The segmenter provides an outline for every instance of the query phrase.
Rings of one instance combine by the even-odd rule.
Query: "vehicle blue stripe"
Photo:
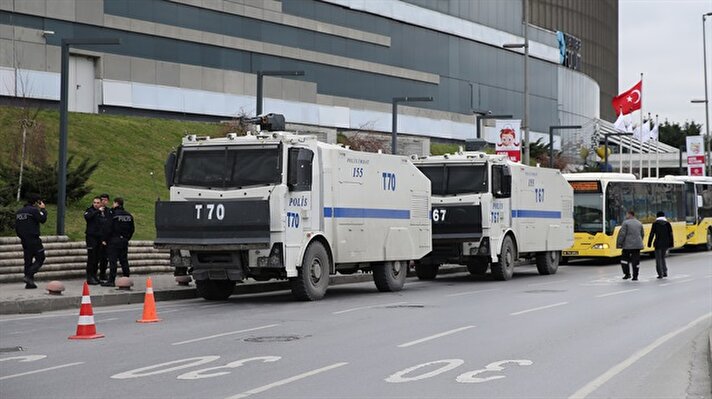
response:
[[[410,219],[410,210],[386,209],[362,208],[333,208],[325,207],[323,213],[325,218],[366,218],[389,219]]]
[[[512,210],[512,218],[544,218],[561,219],[561,211],[554,211],[532,210]]]

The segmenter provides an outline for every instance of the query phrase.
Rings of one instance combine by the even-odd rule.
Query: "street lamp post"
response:
[[[433,101],[434,97],[393,97],[392,100],[392,154],[397,154],[397,107],[398,103],[417,102],[429,102]]]
[[[550,169],[554,167],[554,151],[553,144],[554,130],[573,129],[580,129],[583,127],[580,125],[559,125],[557,126],[550,126],[549,131],[549,147],[550,145],[549,156],[550,160],[549,165]]]
[[[116,38],[72,38],[61,40],[61,65],[60,88],[60,105],[59,145],[58,164],[58,179],[57,220],[56,231],[57,235],[64,235],[65,225],[67,169],[68,123],[68,93],[69,71],[69,47],[75,45],[116,45],[120,44],[120,39]]]
[[[521,129],[523,130],[525,143],[524,148],[523,163],[528,165],[530,160],[530,151],[529,128],[528,124],[529,116],[529,96],[528,73],[529,51],[529,39],[528,35],[529,21],[529,0],[523,0],[523,23],[524,43],[512,44],[504,44],[503,48],[509,49],[520,48],[524,49],[524,60],[523,64],[524,74],[524,115],[522,121]]]
[[[302,71],[257,71],[257,83],[256,92],[257,100],[256,107],[256,116],[261,115],[263,110],[263,76],[304,76],[306,72]]]
[[[706,60],[707,62],[706,51],[706,45],[705,22],[707,16],[712,16],[712,11],[702,15],[703,45],[703,60],[704,78],[705,110],[705,120],[706,134],[705,138],[706,162],[705,166],[707,171],[707,176],[712,176],[712,149],[709,147],[712,147],[710,132],[709,119],[709,103],[708,92],[707,69]]]

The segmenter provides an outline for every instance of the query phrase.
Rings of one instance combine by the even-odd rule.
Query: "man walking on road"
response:
[[[632,265],[633,273],[632,281],[637,281],[639,272],[640,250],[644,247],[643,243],[644,231],[643,226],[635,217],[634,211],[630,210],[626,214],[626,219],[622,224],[617,237],[617,248],[622,249],[621,265],[624,275],[623,279],[628,279],[631,277],[630,272],[630,268]]]
[[[38,287],[34,281],[34,276],[42,266],[45,259],[45,255],[43,245],[40,236],[40,224],[46,223],[47,217],[47,212],[45,209],[45,205],[40,196],[31,193],[25,206],[16,212],[15,228],[17,236],[20,238],[23,250],[24,264],[24,276],[23,280],[26,284],[25,289],[33,289]]]
[[[660,279],[667,277],[666,254],[668,249],[674,246],[673,230],[670,223],[666,220],[664,212],[661,211],[657,213],[657,218],[652,227],[648,240],[648,245],[649,247],[654,245],[655,251],[657,278]]]
[[[108,280],[100,285],[105,286],[114,286],[117,272],[117,260],[121,263],[122,273],[123,277],[129,277],[130,273],[127,256],[128,250],[128,244],[135,230],[133,215],[123,209],[124,203],[123,198],[117,197],[114,200],[114,208],[111,217],[103,234],[104,242],[108,247],[108,255],[110,274]]]
[[[96,285],[100,283],[97,274],[100,261],[104,257],[105,247],[102,243],[102,233],[107,220],[108,213],[103,206],[100,197],[94,197],[91,206],[85,211],[84,216],[86,223],[85,237],[87,248],[87,255],[86,278],[88,284],[92,285]]]

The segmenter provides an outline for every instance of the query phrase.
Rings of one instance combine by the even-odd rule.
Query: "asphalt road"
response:
[[[670,278],[656,280],[653,260],[644,259],[640,282],[622,281],[619,266],[590,263],[561,267],[555,276],[539,276],[533,267],[520,267],[511,281],[499,282],[462,275],[446,276],[429,283],[410,279],[401,293],[379,294],[371,282],[331,287],[321,302],[294,302],[288,292],[232,297],[227,303],[193,300],[159,303],[160,324],[138,324],[141,306],[110,307],[95,311],[97,328],[106,338],[90,341],[69,341],[76,328],[77,311],[0,317],[0,398],[92,398],[107,397],[154,398],[568,398],[572,397],[657,398],[710,397],[708,337],[712,318],[712,264],[709,253],[684,253],[669,257]],[[26,349],[21,352],[6,352],[17,345]]]

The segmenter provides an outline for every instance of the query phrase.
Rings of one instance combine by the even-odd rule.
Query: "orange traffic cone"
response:
[[[87,282],[84,282],[83,288],[83,292],[81,301],[79,318],[76,333],[75,335],[69,337],[69,339],[90,339],[103,338],[105,335],[97,333],[93,315],[93,311]]]
[[[141,319],[136,322],[143,323],[157,322],[161,320],[157,316],[155,301],[152,285],[152,281],[150,277],[148,277],[146,283],[146,290],[143,311],[143,315]]]

